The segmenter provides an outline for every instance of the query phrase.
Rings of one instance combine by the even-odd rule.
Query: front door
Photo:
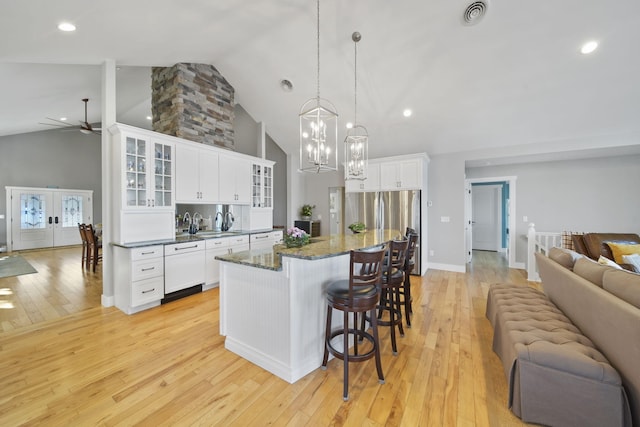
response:
[[[11,232],[12,250],[22,250],[58,246],[75,245],[81,243],[78,227],[78,223],[92,223],[92,191],[84,191],[32,188],[12,188],[11,193]]]
[[[54,218],[53,193],[49,191],[36,189],[30,190],[12,190],[11,199],[12,250],[17,250],[30,249],[53,246],[54,222]]]

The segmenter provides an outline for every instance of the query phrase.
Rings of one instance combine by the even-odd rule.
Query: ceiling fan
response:
[[[88,122],[87,117],[87,107],[89,99],[87,98],[83,98],[85,114],[84,117],[84,121],[79,121],[81,125],[75,126],[70,124],[64,121],[55,119],[48,117],[45,118],[58,123],[38,123],[44,125],[53,126],[70,129],[79,129],[81,133],[86,134],[94,134],[101,135],[101,128],[95,128]]]

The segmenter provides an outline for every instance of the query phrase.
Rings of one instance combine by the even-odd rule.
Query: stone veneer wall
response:
[[[201,143],[233,149],[235,145],[233,125],[234,119],[234,89],[213,65],[180,63],[170,67],[152,67],[152,101],[153,131],[174,136]]]

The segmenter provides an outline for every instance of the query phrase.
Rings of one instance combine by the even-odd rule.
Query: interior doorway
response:
[[[516,191],[516,176],[502,177],[476,178],[465,180],[465,252],[467,262],[471,262],[473,250],[482,248],[474,246],[474,238],[480,240],[496,237],[498,244],[488,243],[495,249],[484,249],[505,252],[510,268],[517,268],[515,257],[515,217],[516,201],[515,197]],[[481,216],[492,215],[494,217],[486,222],[500,223],[499,232],[487,226],[491,231],[481,230],[477,232],[486,236],[474,237],[475,231],[474,216],[478,217],[474,212],[473,193],[477,188],[481,192],[494,193],[493,200],[485,200],[481,202],[486,204],[487,212],[481,213]],[[494,187],[501,186],[501,195],[495,189],[491,190],[480,189],[482,187]],[[492,214],[487,213],[490,209],[494,210]],[[496,203],[496,198],[500,198],[500,203]]]
[[[329,187],[329,224],[330,234],[344,234],[344,211],[343,207],[344,201],[344,187]]]
[[[479,250],[500,252],[504,247],[502,237],[503,223],[502,207],[503,201],[502,191],[503,186],[499,184],[491,184],[489,185],[472,185],[472,250]]]

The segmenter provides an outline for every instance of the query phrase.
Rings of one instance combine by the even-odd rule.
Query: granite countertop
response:
[[[276,245],[272,248],[252,250],[217,256],[218,260],[276,271],[282,270],[281,256],[310,260],[319,259],[347,254],[352,250],[364,249],[376,246],[402,236],[401,232],[397,230],[386,230],[373,230],[357,234],[336,235],[315,237],[310,239],[311,243],[299,248],[288,248],[284,245]]]
[[[207,231],[194,234],[183,233],[177,234],[174,239],[169,239],[126,243],[122,244],[118,243],[113,243],[111,245],[126,248],[135,248],[159,245],[166,245],[194,241],[200,241],[209,239],[213,239],[246,235],[275,231],[279,231],[282,229],[268,229],[264,230],[240,231],[213,232]]]

